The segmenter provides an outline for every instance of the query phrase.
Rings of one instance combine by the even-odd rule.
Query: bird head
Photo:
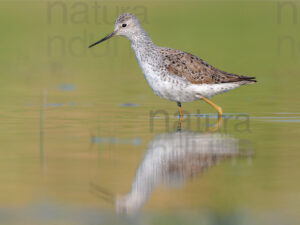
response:
[[[140,24],[136,16],[130,13],[125,13],[118,16],[118,17],[115,21],[114,28],[113,32],[95,43],[89,46],[89,48],[90,48],[104,41],[109,39],[114,36],[124,36],[130,39],[141,30]]]

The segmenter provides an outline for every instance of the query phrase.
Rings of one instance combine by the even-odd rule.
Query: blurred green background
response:
[[[135,13],[155,44],[182,50],[195,54],[213,66],[229,72],[257,77],[258,84],[241,87],[230,92],[213,98],[214,102],[221,106],[232,117],[227,128],[220,131],[229,133],[239,139],[249,140],[255,155],[250,164],[243,159],[234,166],[229,162],[223,163],[179,189],[158,188],[144,207],[143,224],[193,224],[197,221],[202,224],[247,224],[274,223],[280,221],[284,224],[292,224],[299,220],[299,146],[300,98],[299,93],[300,25],[300,1],[95,1],[41,1],[2,1],[0,11],[1,37],[0,66],[0,95],[1,103],[0,136],[1,145],[0,164],[0,220],[5,224],[27,223],[32,224],[43,221],[47,224],[103,224],[103,217],[106,224],[132,223],[115,218],[112,205],[98,199],[89,190],[91,182],[100,183],[115,194],[128,192],[136,169],[146,151],[147,145],[156,134],[166,132],[164,120],[156,119],[154,132],[149,127],[149,113],[153,110],[163,110],[170,114],[170,131],[176,126],[177,118],[173,116],[177,111],[176,104],[156,97],[146,83],[128,41],[122,37],[116,37],[91,49],[86,48],[112,31],[115,18],[123,12]],[[190,114],[205,113],[216,113],[208,105],[201,102],[183,104],[184,110]],[[250,116],[249,129],[243,132],[236,130],[235,126],[240,120],[234,116],[242,113]],[[196,118],[192,118],[191,130],[195,130]]]

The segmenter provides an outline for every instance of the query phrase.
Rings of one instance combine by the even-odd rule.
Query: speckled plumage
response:
[[[139,65],[149,85],[155,94],[170,101],[174,101],[178,103],[183,102],[188,102],[204,98],[209,98],[213,96],[230,90],[242,85],[256,82],[254,77],[243,76],[225,72],[218,69],[208,64],[201,59],[189,53],[169,48],[156,46],[152,41],[147,33],[141,26],[138,20],[133,14],[126,13],[121,15],[116,19],[115,24],[114,32],[95,44],[99,43],[115,35],[124,36],[129,40]]]

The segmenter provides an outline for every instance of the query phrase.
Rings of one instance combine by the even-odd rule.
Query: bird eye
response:
[[[126,27],[128,25],[126,24],[122,24],[122,27]]]

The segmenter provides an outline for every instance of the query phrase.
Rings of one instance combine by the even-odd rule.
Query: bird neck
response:
[[[139,31],[133,34],[129,37],[127,38],[130,40],[131,46],[132,47],[134,51],[148,49],[155,46],[151,39],[145,30],[141,27],[140,27]]]
[[[137,32],[131,33],[133,34],[128,37],[129,41],[130,39],[131,44],[153,44],[153,43],[147,32],[140,26],[136,31]]]
[[[129,38],[131,46],[135,54],[137,60],[140,66],[141,68],[143,64],[145,62],[147,62],[153,60],[153,58],[156,58],[156,50],[155,52],[156,47],[147,33],[141,27],[141,31],[136,34],[135,34],[130,38]]]

